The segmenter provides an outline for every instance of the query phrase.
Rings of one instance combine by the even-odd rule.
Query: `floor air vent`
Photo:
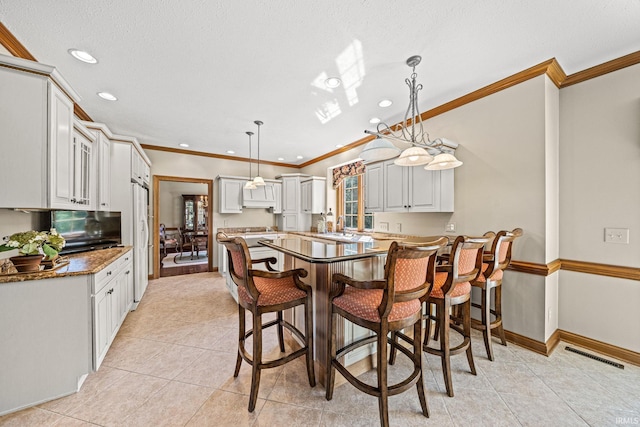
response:
[[[567,346],[566,345],[565,350],[596,360],[610,365],[616,367],[620,369],[624,369],[624,365],[592,354],[583,351]]]

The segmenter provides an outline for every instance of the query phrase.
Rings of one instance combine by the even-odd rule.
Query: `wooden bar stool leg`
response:
[[[387,371],[387,340],[388,328],[381,324],[381,329],[378,334],[377,345],[377,365],[378,387],[380,394],[378,399],[379,401],[379,409],[381,425],[385,427],[389,427],[388,408],[388,394]]]
[[[441,360],[445,384],[448,397],[454,397],[452,382],[450,358],[450,341],[449,337],[450,331],[450,323],[449,319],[450,305],[450,299],[445,297],[442,303],[436,305],[436,312],[438,317],[440,317],[439,324],[439,328],[435,331],[439,330],[440,342]]]
[[[244,349],[246,329],[246,314],[245,310],[242,306],[238,305],[239,321],[239,328],[238,351],[236,365],[234,373],[234,377],[237,377],[239,373],[242,361],[241,350],[239,349]]]
[[[472,353],[471,336],[471,303],[469,299],[463,303],[463,325],[464,339],[469,341],[469,344],[466,350],[466,353],[470,368],[470,370],[473,375],[477,375],[474,362]]]
[[[333,394],[335,378],[335,369],[333,366],[333,361],[336,355],[336,344],[335,321],[335,317],[338,314],[332,313],[329,316],[329,326],[328,330],[330,337],[328,348],[327,361],[325,379],[326,396],[326,400],[331,400]]]
[[[261,373],[262,355],[262,315],[253,312],[253,354],[252,375],[250,397],[248,412],[253,412],[257,401]]]
[[[419,378],[416,384],[418,394],[421,406],[422,412],[425,417],[429,417],[429,412],[424,387],[424,381],[422,367],[422,319],[414,324],[413,338],[413,357],[415,366],[420,370]]]
[[[494,361],[494,357],[492,349],[491,334],[491,297],[490,299],[491,288],[487,282],[482,288],[481,301],[481,320],[483,328],[482,330],[484,342],[488,358],[490,361]]]
[[[390,336],[391,346],[389,360],[389,365],[394,365],[396,358],[398,341],[397,340],[397,336],[395,331],[391,332]]]
[[[278,325],[277,328],[278,338],[280,349],[281,352],[285,352],[284,340],[283,331],[283,315],[282,311],[278,311],[277,314]]]
[[[497,329],[501,340],[501,344],[505,346],[507,345],[505,334],[502,322],[501,309],[501,289],[502,283],[500,280],[494,290],[495,299],[495,303],[494,305],[495,309],[496,323],[498,324]]]

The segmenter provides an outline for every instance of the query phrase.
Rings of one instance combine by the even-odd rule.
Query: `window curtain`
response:
[[[334,168],[333,171],[333,188],[336,189],[339,187],[345,177],[360,175],[365,173],[365,167],[364,162],[360,160]]]

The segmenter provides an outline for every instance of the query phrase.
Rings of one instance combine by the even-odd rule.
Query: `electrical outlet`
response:
[[[380,222],[379,227],[380,230],[383,231],[389,231],[389,222]]]
[[[396,223],[396,229],[395,231],[399,233],[402,231],[402,224],[400,223]]]
[[[548,321],[551,321],[552,311],[552,310],[550,307],[548,310]]]
[[[445,232],[455,232],[456,229],[455,224],[456,223],[447,223],[445,227]]]
[[[228,227],[228,220],[224,220],[223,223],[223,224],[225,228]]]
[[[605,232],[604,241],[608,243],[629,244],[629,229],[625,228],[605,228]]]

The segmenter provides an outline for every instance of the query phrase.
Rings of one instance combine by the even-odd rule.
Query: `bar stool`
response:
[[[481,272],[482,264],[483,247],[491,239],[487,237],[476,237],[458,236],[453,243],[449,256],[448,263],[436,266],[435,282],[431,291],[424,299],[427,304],[427,310],[424,317],[427,321],[423,350],[428,353],[440,356],[447,394],[449,397],[454,397],[449,356],[466,352],[471,374],[476,375],[472,352],[470,335],[471,329],[470,303],[471,281],[476,279]],[[431,324],[432,320],[436,322],[437,328],[435,337],[439,337],[440,348],[429,347]],[[458,319],[461,324],[452,324],[450,314],[452,307],[462,305],[462,317]],[[450,329],[458,332],[463,337],[463,342],[454,348],[450,348]],[[435,315],[431,315],[431,304],[435,305]]]
[[[472,303],[473,306],[481,309],[481,322],[472,322],[472,328],[482,331],[486,350],[489,360],[494,361],[494,356],[492,347],[491,330],[496,328],[503,346],[507,345],[502,323],[501,306],[501,289],[504,270],[509,266],[511,260],[512,246],[515,239],[521,236],[523,232],[519,227],[511,231],[501,231],[494,237],[490,252],[485,252],[483,261],[482,272],[475,280],[471,281],[471,286],[481,289],[482,293],[481,304]],[[494,309],[491,309],[491,292],[494,288]],[[495,320],[491,321],[491,315],[495,316]]]
[[[331,312],[329,318],[330,342],[328,350],[326,377],[326,400],[332,400],[336,369],[345,379],[362,392],[378,397],[381,426],[388,426],[388,396],[399,394],[416,384],[423,415],[429,417],[423,381],[421,344],[422,340],[422,329],[421,298],[428,293],[433,284],[437,251],[445,246],[448,240],[444,237],[420,246],[405,246],[393,241],[388,251],[383,280],[358,281],[336,272],[332,278],[333,284],[329,297],[331,304]],[[377,342],[377,386],[368,385],[351,374],[339,360],[348,353],[372,342]],[[405,380],[393,385],[388,385],[387,344],[391,344],[393,352],[399,350],[413,361],[414,370]],[[338,350],[336,348],[336,315],[338,315],[377,334],[357,340]],[[412,349],[401,346],[394,340],[387,338],[389,331],[412,345]],[[413,325],[413,337],[409,337],[399,331]]]
[[[308,275],[305,269],[297,269],[280,272],[275,272],[271,265],[277,262],[274,257],[252,260],[244,238],[231,238],[219,231],[216,236],[216,240],[224,245],[227,251],[229,271],[233,281],[238,287],[239,338],[238,345],[238,353],[234,376],[237,377],[243,360],[252,366],[252,375],[250,397],[248,409],[251,413],[255,409],[260,381],[261,370],[280,366],[302,355],[306,355],[307,372],[310,386],[315,388],[315,380],[313,356],[312,288],[299,279]],[[262,330],[272,326],[277,326],[280,351],[285,352],[283,333],[284,326],[306,344],[296,351],[274,360],[263,362],[262,357]],[[305,334],[283,319],[283,310],[291,308],[304,304],[305,312]],[[262,324],[262,314],[277,312],[276,320]],[[252,312],[253,328],[247,332],[245,310]],[[253,334],[253,351],[250,355],[245,348],[246,339]],[[252,265],[264,263],[269,271],[254,270]]]

